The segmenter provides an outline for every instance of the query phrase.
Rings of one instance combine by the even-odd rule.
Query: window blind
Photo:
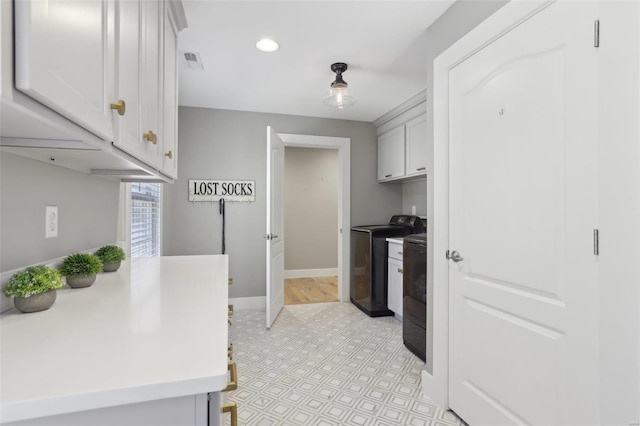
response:
[[[161,188],[159,183],[150,183],[140,182],[131,184],[131,257],[152,257],[160,255],[160,233],[161,225],[160,221],[161,203]]]

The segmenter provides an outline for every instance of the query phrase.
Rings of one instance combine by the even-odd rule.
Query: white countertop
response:
[[[1,337],[0,421],[5,422],[144,401],[219,391],[227,386],[227,352],[228,258],[225,254],[204,256],[181,256],[139,259],[124,262],[117,272],[99,274],[95,283],[87,288],[58,290],[57,300],[49,310],[35,313],[22,314],[13,309],[0,316]]]
[[[386,241],[390,243],[401,244],[402,246],[403,242],[403,238],[395,237],[389,237],[385,239],[387,240]]]

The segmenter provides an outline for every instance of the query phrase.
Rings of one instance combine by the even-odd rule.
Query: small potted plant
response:
[[[66,277],[67,286],[68,285],[73,288],[78,288],[87,287],[93,284],[96,278],[96,274],[102,270],[102,262],[97,256],[86,253],[75,253],[65,258],[58,268],[61,274]]]
[[[12,276],[4,290],[5,296],[14,298],[14,306],[20,311],[25,313],[42,311],[47,309],[56,301],[56,290],[65,286],[58,271],[43,265],[28,267],[23,271],[17,273]]]
[[[103,264],[103,272],[110,272],[117,271],[125,257],[125,253],[123,249],[118,246],[114,245],[107,245],[98,249],[95,255],[99,257]]]

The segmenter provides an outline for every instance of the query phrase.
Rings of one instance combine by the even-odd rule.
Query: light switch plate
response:
[[[58,210],[57,206],[46,206],[45,211],[45,238],[54,238],[58,236]]]

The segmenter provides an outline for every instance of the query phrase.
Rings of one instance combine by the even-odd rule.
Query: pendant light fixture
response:
[[[337,62],[331,65],[331,71],[336,72],[336,77],[335,81],[331,83],[329,91],[323,102],[325,105],[341,109],[348,107],[354,104],[356,100],[352,92],[348,88],[347,84],[342,77],[342,73],[346,71],[348,67],[346,63]]]

